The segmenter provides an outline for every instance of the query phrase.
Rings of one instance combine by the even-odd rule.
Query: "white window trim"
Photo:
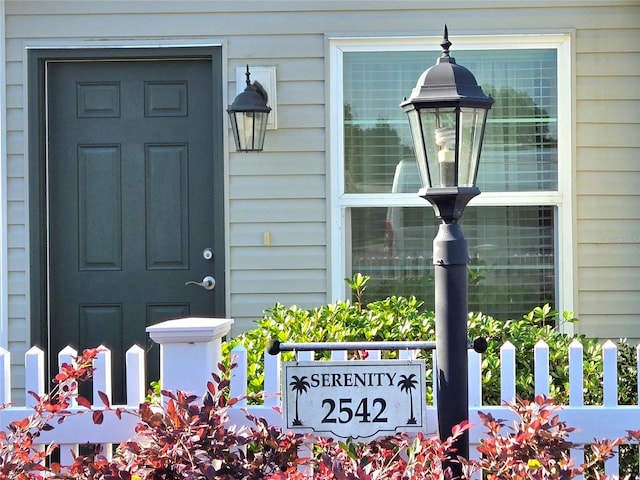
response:
[[[558,276],[556,302],[558,311],[573,311],[574,299],[574,242],[573,235],[575,220],[573,208],[574,187],[573,110],[573,54],[571,34],[537,34],[516,36],[463,36],[453,39],[454,49],[466,50],[555,48],[557,52],[558,86],[558,190],[549,192],[485,192],[471,201],[471,205],[489,206],[510,205],[552,205],[556,207],[556,271]],[[440,52],[439,37],[328,37],[329,61],[328,109],[327,116],[329,123],[329,237],[329,298],[333,301],[344,299],[348,292],[344,281],[349,253],[346,242],[349,224],[347,216],[350,207],[404,205],[426,206],[424,200],[413,194],[345,194],[343,170],[344,163],[343,128],[343,53],[348,52],[389,51],[434,51],[434,63]],[[562,326],[568,334],[572,332],[572,324]],[[408,94],[413,85],[407,85],[406,89]]]

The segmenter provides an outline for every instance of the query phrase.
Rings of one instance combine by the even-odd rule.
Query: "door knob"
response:
[[[184,284],[187,285],[197,285],[206,289],[207,290],[213,290],[215,287],[216,283],[215,279],[211,276],[205,276],[201,282],[192,281],[188,281]]]

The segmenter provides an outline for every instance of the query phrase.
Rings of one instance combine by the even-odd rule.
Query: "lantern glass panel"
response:
[[[238,124],[236,117],[243,114],[235,112],[229,112],[229,116],[231,127],[232,132],[234,137],[234,141],[236,146],[236,151],[241,151],[242,144],[241,146],[239,135]]]
[[[455,157],[456,141],[456,108],[422,108],[420,112],[424,142],[431,184],[422,184],[426,187],[448,187],[456,185],[456,161]]]
[[[236,143],[237,151],[261,151],[263,146],[268,116],[268,112],[233,112],[230,116],[234,136]]]
[[[463,107],[460,112],[459,135],[459,153],[458,157],[459,167],[458,186],[467,187],[475,186],[484,128],[486,118],[487,110],[480,108],[469,108]]]
[[[412,135],[415,157],[417,163],[420,180],[422,186],[430,186],[431,182],[427,165],[427,157],[425,149],[425,145],[419,112],[418,110],[412,110],[407,112],[410,127]]]

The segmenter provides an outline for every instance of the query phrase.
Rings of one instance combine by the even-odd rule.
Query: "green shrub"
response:
[[[263,354],[270,338],[285,342],[402,341],[409,340],[431,341],[435,339],[435,320],[433,312],[425,311],[422,303],[414,297],[390,297],[364,305],[361,301],[367,286],[368,277],[358,274],[347,280],[353,291],[355,301],[345,300],[310,309],[275,304],[257,323],[256,327],[223,344],[228,353],[235,346],[241,344],[247,349],[248,359],[249,393],[257,393],[263,389]],[[557,404],[566,404],[568,400],[569,368],[567,354],[570,343],[576,338],[583,344],[584,366],[584,404],[602,404],[602,348],[597,339],[589,339],[583,336],[570,336],[559,331],[557,324],[565,322],[577,322],[572,313],[559,314],[546,305],[534,309],[520,319],[499,320],[480,313],[469,313],[469,338],[485,337],[489,347],[483,355],[483,404],[500,405],[500,348],[507,340],[516,347],[516,395],[530,399],[534,398],[534,345],[541,339],[549,345],[551,386],[549,394]],[[637,365],[635,361],[635,348],[620,340],[618,355],[620,377],[631,380],[620,390],[619,404],[637,404]],[[431,376],[431,352],[421,352],[427,363],[427,379]],[[293,354],[286,352],[282,354],[283,360],[292,360]],[[384,352],[383,357],[393,357],[394,352]],[[431,399],[431,386],[427,385],[427,397]]]

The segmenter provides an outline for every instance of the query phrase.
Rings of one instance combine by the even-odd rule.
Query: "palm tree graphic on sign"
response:
[[[299,426],[303,425],[302,421],[299,418],[299,412],[298,403],[299,397],[302,393],[306,392],[310,385],[307,380],[307,376],[303,376],[300,378],[294,374],[292,377],[293,381],[291,381],[289,385],[296,394],[295,407],[295,417],[293,421],[293,426]]]
[[[416,375],[412,374],[407,377],[407,375],[401,375],[401,380],[398,382],[401,392],[405,390],[410,397],[410,417],[407,422],[407,424],[412,425],[416,424],[417,421],[414,415],[413,402],[412,390],[416,388],[418,381],[415,379]]]

